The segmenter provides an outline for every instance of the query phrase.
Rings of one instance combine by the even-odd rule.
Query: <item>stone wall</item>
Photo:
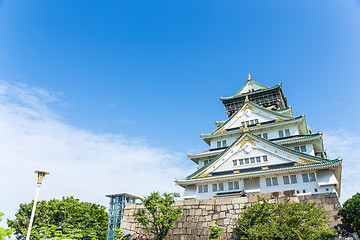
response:
[[[183,206],[183,214],[181,219],[177,223],[177,228],[172,230],[167,239],[180,240],[206,240],[211,232],[207,226],[218,226],[222,227],[222,239],[232,239],[232,230],[235,225],[235,222],[239,214],[245,206],[251,206],[251,204],[258,201],[258,196],[251,196],[247,197],[226,197],[214,199],[186,200],[176,201],[176,206]],[[340,205],[337,195],[334,193],[310,195],[303,195],[297,196],[296,191],[287,191],[270,193],[258,195],[271,203],[283,202],[287,199],[296,202],[302,202],[307,201],[312,202],[316,202],[317,206],[322,206],[329,213],[329,226],[332,227],[342,222],[337,216],[337,211]],[[133,234],[135,239],[149,239],[149,236],[144,236],[144,231],[135,221],[133,217],[133,212],[143,207],[141,204],[127,204],[125,210],[121,225],[121,228],[124,232]],[[218,224],[215,223],[218,218]]]

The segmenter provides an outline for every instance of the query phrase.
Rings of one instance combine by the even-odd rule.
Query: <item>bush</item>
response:
[[[310,240],[316,239],[323,240],[332,239],[336,236],[334,231],[327,227],[326,224],[328,220],[325,209],[315,207],[315,203],[298,203],[290,202],[289,200],[284,203],[269,203],[264,199],[259,199],[259,202],[255,203],[250,207],[241,212],[236,226],[233,231],[233,233],[242,239],[255,240],[297,240],[295,239]]]

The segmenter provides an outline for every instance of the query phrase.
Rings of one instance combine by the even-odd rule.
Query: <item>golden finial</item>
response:
[[[245,102],[249,102],[249,98],[248,95],[246,95],[245,100]]]
[[[243,132],[248,132],[249,130],[247,124],[245,123],[244,127]]]
[[[252,80],[251,77],[250,72],[248,75],[248,81]]]

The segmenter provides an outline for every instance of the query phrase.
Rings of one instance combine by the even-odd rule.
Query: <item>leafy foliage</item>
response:
[[[175,199],[173,198],[179,197],[179,193],[165,193],[161,196],[159,192],[153,192],[148,196],[143,197],[145,198],[139,198],[142,202],[145,208],[141,209],[134,213],[134,218],[145,228],[147,233],[153,233],[155,237],[154,240],[161,240],[165,238],[168,233],[170,229],[176,227],[175,221],[181,218],[182,212],[182,207],[174,207]]]
[[[114,239],[117,240],[129,240],[131,236],[131,234],[127,234],[125,235],[122,230],[118,229],[112,229],[117,233],[115,234],[114,235]]]
[[[284,203],[269,203],[264,199],[258,199],[261,200],[250,207],[241,212],[235,228],[233,232],[235,234],[243,239],[252,240],[293,240],[297,239],[308,240],[317,239],[321,240],[332,239],[335,237],[335,232],[326,226],[327,218],[326,212],[324,209],[315,207],[315,203],[296,203],[288,201]]]
[[[357,193],[349,199],[344,203],[342,208],[340,208],[338,214],[343,217],[343,222],[351,225],[354,229],[356,231],[360,234],[360,193]]]
[[[47,238],[58,239],[65,239],[63,238],[89,240],[105,239],[107,226],[107,214],[104,206],[87,202],[81,202],[73,197],[63,197],[62,200],[53,199],[48,201],[42,201],[37,203],[36,213],[31,232],[30,239],[34,240]],[[25,239],[31,213],[33,202],[26,204],[20,204],[20,209],[17,211],[15,220],[8,220],[8,225],[15,229],[15,235],[17,239]]]
[[[220,237],[221,237],[221,233],[220,233],[222,230],[222,228],[220,227],[209,226],[208,229],[212,231],[212,232],[208,238],[210,239],[217,240],[221,240]],[[218,224],[218,218],[216,221],[216,224]]]
[[[9,229],[0,228],[0,239],[4,239],[6,237],[11,235],[15,230],[11,228]],[[1,217],[4,215],[1,211],[0,214],[0,223],[2,219]]]

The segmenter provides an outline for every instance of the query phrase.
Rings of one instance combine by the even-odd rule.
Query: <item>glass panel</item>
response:
[[[228,185],[229,190],[233,190],[234,186],[233,188],[233,182],[229,182]]]
[[[250,162],[253,163],[255,163],[255,158],[253,156],[251,159],[250,157]]]
[[[223,140],[222,143],[222,147],[226,147],[226,140]]]
[[[316,181],[315,174],[316,173],[309,173],[309,178],[311,183],[312,182]]]
[[[292,184],[296,184],[297,183],[297,179],[296,175],[292,175],[290,176],[291,182]]]
[[[237,160],[233,160],[233,166],[237,166]]]
[[[217,184],[212,184],[213,192],[216,192],[217,190]]]
[[[198,188],[198,193],[202,193],[203,191],[202,185],[199,185]]]
[[[309,182],[308,174],[302,174],[303,182]]]
[[[203,185],[203,188],[204,192],[208,192],[208,185]]]
[[[275,185],[273,186],[278,185],[278,181],[277,177],[273,177],[272,180],[272,184]]]
[[[264,139],[268,139],[268,137],[267,133],[263,133],[263,137]]]
[[[246,158],[245,160],[245,164],[249,164],[249,158]]]
[[[300,148],[298,146],[293,148],[295,149],[295,150],[300,152]]]
[[[301,146],[300,149],[301,147],[301,152],[306,152],[306,146]]]
[[[291,130],[287,129],[285,131],[285,136],[290,136],[290,131]]]
[[[220,148],[221,146],[221,141],[217,141],[217,148]]]
[[[266,162],[268,161],[267,156],[263,156],[263,161]]]
[[[239,160],[241,166],[242,165],[244,164],[244,160],[242,159]]]
[[[256,157],[256,162],[261,162],[261,161],[260,157]]]
[[[282,130],[280,130],[279,132],[278,130],[279,138],[285,137],[284,136],[284,134]]]
[[[271,186],[272,185],[271,182],[271,178],[267,178],[265,179],[266,181],[266,186]]]
[[[285,184],[290,184],[289,176],[283,176],[284,185]]]
[[[223,191],[224,189],[224,184],[223,183],[219,183],[219,191]]]
[[[258,119],[255,119],[255,124],[258,124]]]
[[[239,182],[234,182],[234,189],[239,189]]]
[[[250,120],[250,124],[253,125],[254,124],[254,120]]]

